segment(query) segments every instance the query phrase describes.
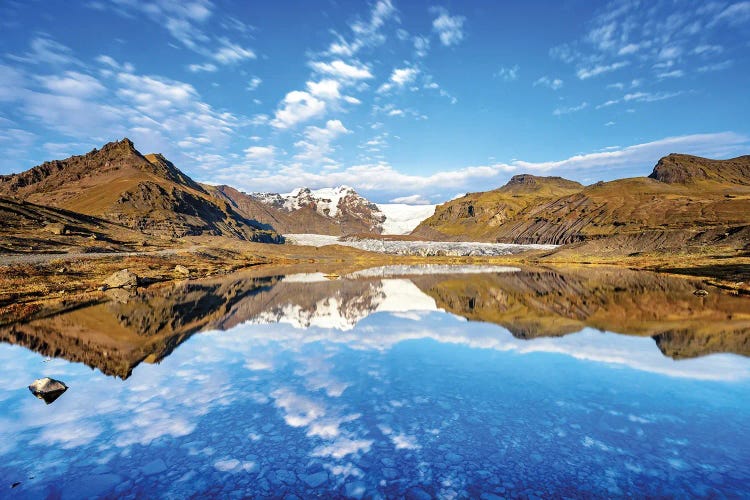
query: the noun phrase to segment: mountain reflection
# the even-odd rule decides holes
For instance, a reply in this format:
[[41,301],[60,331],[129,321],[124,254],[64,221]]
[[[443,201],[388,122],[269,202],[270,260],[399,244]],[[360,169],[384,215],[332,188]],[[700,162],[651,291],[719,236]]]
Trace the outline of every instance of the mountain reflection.
[[589,328],[624,334],[652,337],[664,355],[677,359],[722,352],[750,355],[750,300],[712,289],[707,297],[693,295],[700,282],[657,274],[616,269],[528,269],[498,268],[479,273],[469,268],[443,275],[448,269],[395,267],[363,271],[332,281],[320,274],[255,277],[238,276],[174,284],[167,287],[141,290],[131,295],[123,291],[114,291],[107,302],[80,308],[45,318],[0,328],[0,341],[21,345],[42,354],[84,363],[105,373],[127,379],[140,362],[158,363],[195,332],[210,330],[228,330],[243,324],[288,324],[300,329],[317,328],[350,331],[371,314],[387,312],[399,317],[418,320],[420,313],[442,310],[467,319],[500,325],[518,339],[562,336]]

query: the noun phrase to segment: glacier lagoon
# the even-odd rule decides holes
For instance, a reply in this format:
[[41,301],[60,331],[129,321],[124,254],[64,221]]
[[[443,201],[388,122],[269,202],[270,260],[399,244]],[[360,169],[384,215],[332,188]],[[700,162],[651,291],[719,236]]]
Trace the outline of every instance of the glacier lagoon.
[[[113,293],[110,301],[0,330],[0,471],[5,497],[262,497],[443,498],[655,496],[747,497],[750,480],[750,360],[747,356],[748,300],[711,289],[706,297],[692,295],[698,282],[649,273],[614,270],[410,267],[399,266],[360,271],[332,281],[319,272],[232,276],[131,293]],[[25,386],[41,375],[62,380],[71,388],[51,405],[36,399]]]

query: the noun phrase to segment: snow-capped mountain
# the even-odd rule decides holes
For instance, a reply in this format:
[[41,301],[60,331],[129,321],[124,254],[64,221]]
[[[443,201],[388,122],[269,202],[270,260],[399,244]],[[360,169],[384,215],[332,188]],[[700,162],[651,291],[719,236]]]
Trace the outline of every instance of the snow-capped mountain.
[[[422,221],[433,214],[435,205],[376,204],[359,195],[352,187],[342,186],[312,190],[308,188],[298,188],[288,193],[252,193],[250,196],[263,203],[284,212],[304,217],[306,228],[301,232],[339,235],[353,233],[407,234]],[[316,213],[319,218],[312,217]]]

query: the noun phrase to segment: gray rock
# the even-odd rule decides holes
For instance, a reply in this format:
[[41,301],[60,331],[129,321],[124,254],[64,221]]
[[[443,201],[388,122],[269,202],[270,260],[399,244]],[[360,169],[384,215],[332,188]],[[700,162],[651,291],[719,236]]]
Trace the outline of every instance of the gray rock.
[[312,474],[303,474],[298,477],[311,488],[316,488],[328,481],[328,475],[326,471],[323,471]]
[[407,500],[429,500],[432,498],[430,494],[418,487],[413,487],[407,491],[406,496]]
[[366,485],[360,481],[349,483],[345,484],[345,493],[348,498],[360,499],[365,495],[366,491]]
[[705,296],[709,295],[709,292],[703,289],[698,289],[694,291],[693,294],[697,296]]
[[392,480],[397,478],[398,476],[398,471],[393,468],[387,467],[382,470],[383,477],[387,480]]
[[57,235],[63,235],[69,233],[68,229],[65,224],[59,223],[49,223],[44,226],[44,230],[50,233]]
[[28,386],[29,390],[38,398],[45,401],[49,405],[62,395],[68,388],[63,382],[47,377],[39,379],[35,380],[32,384]]
[[136,274],[132,272],[127,269],[123,269],[113,274],[103,282],[110,288],[118,288],[133,287],[137,286],[138,278]]
[[187,267],[177,264],[174,269],[175,273],[185,276],[189,276],[190,275],[190,271]]
[[167,470],[167,467],[165,463],[162,459],[156,459],[143,466],[141,470],[144,475],[152,475],[161,473]]

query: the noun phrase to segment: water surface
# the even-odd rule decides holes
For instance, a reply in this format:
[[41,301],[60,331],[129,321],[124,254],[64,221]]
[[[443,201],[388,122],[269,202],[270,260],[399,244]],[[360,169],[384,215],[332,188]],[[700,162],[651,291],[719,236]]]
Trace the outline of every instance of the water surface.
[[[0,426],[0,496],[24,498],[102,496],[160,497],[211,496],[485,497],[614,496],[748,496],[750,479],[750,362],[748,356],[749,300],[710,289],[707,298],[692,295],[699,282],[652,274],[613,270],[487,269],[379,268],[331,280],[318,273],[243,275],[111,295],[110,301],[0,330]],[[41,375],[64,380],[71,388],[50,406],[33,397],[25,387]]]

